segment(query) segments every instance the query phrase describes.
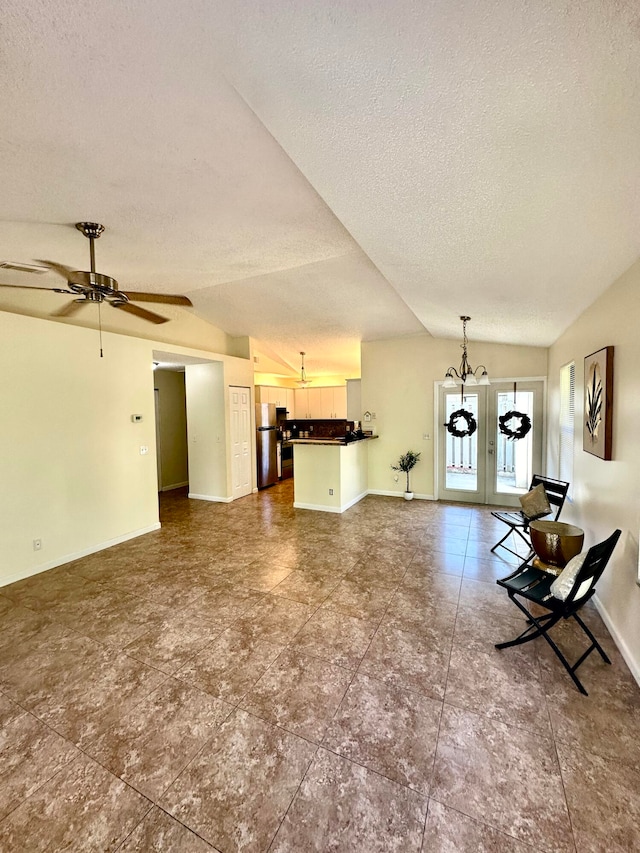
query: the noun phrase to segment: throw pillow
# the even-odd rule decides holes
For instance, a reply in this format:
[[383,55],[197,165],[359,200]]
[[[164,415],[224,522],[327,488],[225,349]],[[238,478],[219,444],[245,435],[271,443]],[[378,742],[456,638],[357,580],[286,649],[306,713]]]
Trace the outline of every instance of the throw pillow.
[[551,507],[547,497],[546,492],[542,483],[540,483],[527,493],[519,498],[522,507],[523,513],[528,520],[531,521],[541,518],[551,512]]
[[557,578],[551,585],[550,590],[553,596],[565,602],[573,587],[576,578],[586,558],[587,552],[583,552],[570,560]]

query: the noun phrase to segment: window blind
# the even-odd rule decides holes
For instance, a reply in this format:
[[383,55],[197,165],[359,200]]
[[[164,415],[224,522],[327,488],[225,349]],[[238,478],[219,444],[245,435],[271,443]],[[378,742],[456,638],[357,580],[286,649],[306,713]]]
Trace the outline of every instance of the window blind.
[[572,494],[573,474],[574,440],[575,406],[575,362],[562,367],[560,371],[560,402],[559,447],[559,478],[570,483],[569,496]]

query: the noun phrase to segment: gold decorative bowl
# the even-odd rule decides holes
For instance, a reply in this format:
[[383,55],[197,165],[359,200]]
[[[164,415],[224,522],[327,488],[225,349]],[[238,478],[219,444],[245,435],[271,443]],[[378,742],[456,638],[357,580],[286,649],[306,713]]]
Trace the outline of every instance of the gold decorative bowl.
[[581,552],[584,540],[584,531],[576,526],[566,523],[551,521],[533,521],[529,527],[532,546],[539,559],[546,565],[564,568],[569,561]]

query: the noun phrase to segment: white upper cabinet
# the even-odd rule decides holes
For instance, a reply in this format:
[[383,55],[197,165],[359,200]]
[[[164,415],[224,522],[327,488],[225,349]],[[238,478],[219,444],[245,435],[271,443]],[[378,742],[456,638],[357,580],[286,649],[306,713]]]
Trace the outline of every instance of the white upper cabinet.
[[295,389],[295,417],[299,419],[346,419],[346,386],[337,386],[335,387],[322,387]]
[[280,408],[285,408],[288,412],[291,418],[294,416],[294,389],[270,386],[256,386],[256,402],[265,403],[271,403]]

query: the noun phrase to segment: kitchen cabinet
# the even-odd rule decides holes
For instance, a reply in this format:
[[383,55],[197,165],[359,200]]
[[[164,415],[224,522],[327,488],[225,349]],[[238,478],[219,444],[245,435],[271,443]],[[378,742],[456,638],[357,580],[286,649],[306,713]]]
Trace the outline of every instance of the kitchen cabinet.
[[292,418],[294,415],[294,389],[272,386],[256,386],[256,402],[265,403],[271,403],[280,408],[286,408]]
[[295,418],[300,419],[308,419],[310,416],[308,393],[308,388],[294,389],[294,406]]
[[295,418],[300,419],[346,419],[346,386],[331,387],[322,387],[295,389]]
[[342,419],[347,419],[347,390],[346,386],[337,386],[333,388],[333,418]]

